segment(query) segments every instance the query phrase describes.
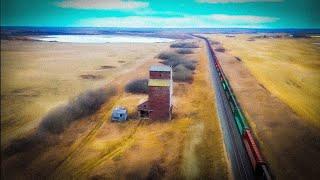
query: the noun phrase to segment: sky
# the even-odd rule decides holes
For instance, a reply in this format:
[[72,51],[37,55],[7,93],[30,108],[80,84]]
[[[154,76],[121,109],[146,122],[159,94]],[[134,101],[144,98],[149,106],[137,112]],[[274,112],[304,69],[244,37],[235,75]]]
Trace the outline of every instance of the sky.
[[148,0],[48,0],[1,0],[1,26],[43,26],[66,27],[128,27],[159,28],[320,28],[320,0]]

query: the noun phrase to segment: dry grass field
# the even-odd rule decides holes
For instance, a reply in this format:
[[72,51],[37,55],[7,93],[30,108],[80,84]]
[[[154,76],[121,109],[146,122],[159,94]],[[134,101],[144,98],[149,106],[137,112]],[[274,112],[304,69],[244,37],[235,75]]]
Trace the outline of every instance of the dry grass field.
[[[273,39],[269,38],[257,39],[253,41],[247,41],[249,37],[257,35],[237,35],[234,37],[226,37],[222,35],[208,35],[212,40],[220,42],[212,45],[217,57],[248,120],[250,126],[253,131],[264,156],[270,166],[272,172],[276,179],[318,179],[319,175],[319,161],[320,155],[319,151],[320,147],[319,141],[320,135],[319,126],[319,94],[316,93],[319,91],[319,51],[316,51],[318,47],[314,43],[318,39],[291,39],[287,38]],[[301,109],[306,109],[314,114],[305,114]],[[294,104],[300,102],[302,104]]]
[[294,111],[306,120],[318,127],[320,127],[320,82],[320,46],[313,43],[319,43],[319,38],[302,39],[284,38],[271,39],[269,38],[255,39],[255,41],[247,41],[252,36],[248,35],[238,35],[234,38],[221,35],[213,35],[212,37],[217,41],[221,42],[223,47],[227,49],[229,53],[240,58],[253,75],[273,94],[290,106]]
[[[198,64],[192,83],[174,83],[174,112],[172,121],[164,122],[155,122],[137,119],[136,106],[145,100],[148,96],[131,94],[124,91],[124,85],[134,79],[147,77],[149,66],[158,63],[158,59],[150,57],[148,61],[142,62],[134,68],[123,68],[127,71],[108,83],[104,79],[104,83],[117,87],[118,93],[102,106],[100,110],[94,114],[72,123],[61,135],[48,135],[46,143],[28,149],[24,152],[15,154],[4,159],[2,165],[2,176],[7,178],[36,177],[43,177],[59,179],[81,178],[106,179],[135,179],[157,178],[174,179],[192,179],[196,178],[203,179],[227,179],[229,175],[221,131],[214,104],[214,93],[210,85],[206,55],[203,47],[195,50],[196,54],[186,55],[198,60]],[[130,116],[130,121],[123,123],[113,123],[109,121],[112,108],[118,105],[127,106]],[[150,51],[159,53],[162,48],[168,48],[167,43],[149,47]],[[92,66],[109,65],[118,66],[118,64],[101,63]],[[106,51],[113,45],[109,45],[103,50]],[[141,54],[137,50],[131,54]],[[145,54],[145,49],[140,52]],[[140,46],[132,46],[136,49]]]
[[20,137],[37,126],[41,117],[54,107],[65,102],[70,98],[77,95],[87,89],[93,89],[105,85],[110,81],[138,65],[153,58],[160,51],[168,47],[169,43],[156,43],[152,45],[140,43],[140,44],[119,43],[113,44],[74,44],[66,43],[44,42],[20,41],[1,41],[1,107],[3,107],[1,111],[1,146],[14,138]]

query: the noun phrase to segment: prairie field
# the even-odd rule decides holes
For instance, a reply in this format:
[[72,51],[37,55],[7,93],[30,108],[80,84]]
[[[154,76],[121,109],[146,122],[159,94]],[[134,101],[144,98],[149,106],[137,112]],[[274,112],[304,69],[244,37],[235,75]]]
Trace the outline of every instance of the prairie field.
[[273,94],[290,106],[294,111],[304,119],[315,126],[320,127],[320,71],[320,46],[316,44],[320,42],[320,38],[312,38],[308,39],[304,38],[257,38],[253,41],[249,40],[255,35],[238,35],[234,38],[221,35],[212,35],[211,37],[215,40],[221,42],[223,47],[226,48],[229,53],[240,58],[245,65],[255,77],[259,81]]
[[[117,66],[114,70],[99,71],[103,77],[111,77],[103,80],[90,81],[86,84],[78,77],[83,71],[74,74],[73,79],[66,82],[78,81],[78,87],[92,87],[94,82],[98,85],[112,86],[116,88],[116,94],[106,101],[97,112],[73,122],[61,134],[45,134],[45,142],[31,147],[25,148],[22,152],[5,155],[2,164],[2,176],[6,178],[37,177],[42,177],[58,179],[83,178],[104,179],[144,179],[148,178],[155,179],[162,178],[169,179],[176,178],[180,179],[197,178],[226,179],[230,176],[226,158],[221,130],[216,114],[214,96],[209,79],[209,72],[207,64],[207,55],[204,49],[204,45],[199,41],[201,48],[194,49],[194,54],[183,55],[196,61],[197,65],[192,82],[174,82],[173,107],[173,120],[165,122],[158,122],[138,119],[136,110],[136,106],[148,98],[146,94],[135,94],[124,92],[125,85],[133,80],[141,78],[148,78],[148,70],[151,65],[158,64],[159,60],[155,57],[163,50],[169,51],[169,44],[139,45],[101,45],[101,55],[106,56],[105,52],[110,52],[112,48],[117,55],[110,57],[111,62],[103,60],[93,63],[89,62],[85,65],[81,64],[79,68],[90,69],[90,74],[94,74],[95,70],[101,66]],[[111,110],[118,105],[128,107],[130,121],[122,123],[110,123]],[[119,60],[127,61],[127,64],[119,64]],[[122,51],[120,48],[127,49]]]
[[139,43],[134,45],[129,43],[101,44],[77,44],[50,42],[24,41],[1,41],[1,107],[3,107],[1,111],[1,146],[14,138],[20,137],[27,132],[38,126],[40,119],[52,108],[66,102],[69,98],[73,97],[86,90],[108,85],[107,83],[141,63],[150,60],[161,50],[169,46],[169,43],[156,43],[151,46],[149,44]]
[[314,43],[320,39],[306,39],[308,38],[297,39],[285,37],[277,38],[254,38],[259,35],[255,34],[240,35],[238,34],[233,37],[222,35],[206,35],[213,41],[212,46],[218,59],[245,114],[251,129],[255,135],[256,139],[265,159],[270,166],[272,174],[278,179],[316,179],[319,175],[319,164],[318,160],[320,157],[319,150],[320,146],[318,139],[320,138],[319,123],[319,106],[320,108],[319,93],[320,72],[319,64],[320,60],[319,47]]

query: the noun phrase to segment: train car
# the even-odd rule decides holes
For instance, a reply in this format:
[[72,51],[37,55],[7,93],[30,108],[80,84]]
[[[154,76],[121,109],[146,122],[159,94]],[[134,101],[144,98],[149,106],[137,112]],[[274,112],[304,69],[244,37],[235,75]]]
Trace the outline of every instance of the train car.
[[246,129],[244,134],[243,135],[243,142],[245,146],[246,150],[252,164],[255,175],[257,178],[258,179],[270,180],[271,178],[269,171],[265,162],[263,159],[261,154],[256,144],[252,134],[250,130],[248,129]]
[[249,129],[249,125],[248,127],[246,120],[241,111],[239,107],[236,107],[236,111],[234,113],[234,118],[236,122],[236,124],[238,128],[240,134],[243,135],[244,135],[246,129],[247,130]]
[[243,114],[239,106],[235,96],[223,71],[221,66],[217,60],[217,59],[212,49],[208,40],[202,37],[199,37],[205,40],[208,45],[209,49],[209,50],[214,57],[213,62],[219,76],[220,81],[232,111],[237,128],[241,136],[247,153],[251,162],[256,179],[266,180],[270,180],[272,179],[267,165],[263,159],[254,139],[249,127],[247,124],[246,119]]
[[248,153],[250,159],[253,166],[254,170],[256,170],[258,164],[265,164],[264,160],[263,160],[259,150],[254,140],[250,130],[246,129],[243,135],[243,141],[246,149]]
[[237,126],[238,130],[241,135],[243,135],[245,130],[249,128],[246,122],[246,120],[241,110],[235,97],[227,79],[224,74],[219,63],[215,61],[215,65],[218,71],[218,72],[222,86],[224,90],[233,114],[234,115],[234,119]]

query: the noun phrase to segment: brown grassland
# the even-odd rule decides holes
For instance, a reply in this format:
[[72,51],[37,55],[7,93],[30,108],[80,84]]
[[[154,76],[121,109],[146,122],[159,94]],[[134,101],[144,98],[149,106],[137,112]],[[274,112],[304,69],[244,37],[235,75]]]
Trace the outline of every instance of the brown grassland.
[[[191,56],[199,62],[192,83],[174,83],[174,108],[173,120],[166,122],[158,122],[138,119],[136,113],[136,106],[148,97],[144,95],[134,95],[124,91],[124,85],[134,79],[147,77],[149,65],[159,62],[154,56],[143,62],[137,62],[139,65],[128,68],[123,67],[118,69],[128,69],[109,82],[103,80],[108,85],[114,85],[118,91],[117,95],[104,104],[98,112],[79,121],[73,122],[69,128],[59,135],[48,135],[50,143],[32,148],[4,159],[2,165],[2,175],[9,178],[34,177],[50,177],[55,179],[84,178],[101,178],[112,179],[116,177],[120,179],[137,178],[163,178],[170,179],[174,178],[227,179],[229,174],[224,148],[221,130],[216,114],[213,91],[209,79],[206,53],[201,42],[201,47]],[[123,123],[113,123],[109,122],[112,108],[118,105],[127,106],[130,116],[130,121]],[[159,53],[164,47],[168,48],[168,44],[160,44],[158,45],[150,45],[150,51]],[[114,45],[107,45],[103,50],[107,50]],[[100,65],[108,65],[117,66],[117,63],[105,64]],[[139,44],[131,47],[139,48]],[[126,60],[124,54],[121,60]],[[137,49],[134,53],[140,54]],[[145,53],[145,49],[140,51]]]
[[257,39],[254,41],[248,41],[249,35],[240,35],[235,38],[230,38],[222,35],[218,35],[213,37],[214,39],[221,42],[225,48],[227,48],[230,53],[241,58],[246,66],[255,77],[259,81],[273,94],[290,106],[295,112],[311,123],[320,128],[320,93],[319,95],[320,87],[320,49],[318,45],[312,44],[319,41],[319,38],[301,39],[286,38],[268,39]]
[[[317,179],[319,176],[320,143],[319,145],[320,133],[319,129],[320,122],[319,116],[320,98],[319,94],[320,86],[320,48],[314,43],[320,40],[315,38],[305,39],[297,39],[285,37],[279,38],[252,38],[257,35],[237,35],[234,37],[227,37],[223,35],[205,35],[212,40],[220,42],[221,44],[215,43],[212,47],[216,49],[216,54],[240,104],[246,115],[250,126],[254,133],[265,158],[271,167],[271,171],[277,179]],[[225,52],[217,50],[225,48]],[[248,39],[255,39],[248,41]]]
[[38,126],[40,120],[49,110],[58,105],[64,103],[70,98],[75,96],[87,89],[93,89],[105,85],[115,78],[142,63],[156,56],[159,51],[163,50],[170,45],[166,43],[157,43],[151,46],[147,44],[137,44],[133,45],[128,43],[106,44],[77,44],[61,43],[43,42],[21,41],[1,41],[1,105],[2,109],[1,114],[1,145],[5,145],[8,141],[18,137],[23,137],[23,135]]

